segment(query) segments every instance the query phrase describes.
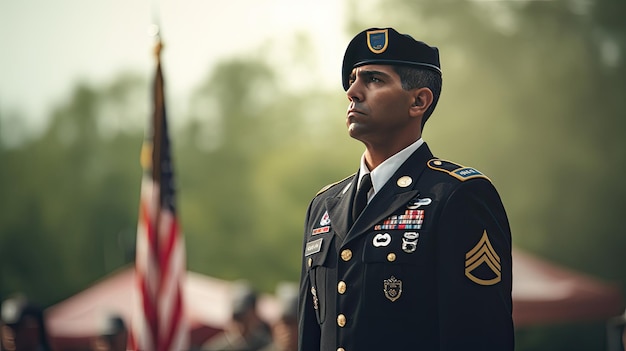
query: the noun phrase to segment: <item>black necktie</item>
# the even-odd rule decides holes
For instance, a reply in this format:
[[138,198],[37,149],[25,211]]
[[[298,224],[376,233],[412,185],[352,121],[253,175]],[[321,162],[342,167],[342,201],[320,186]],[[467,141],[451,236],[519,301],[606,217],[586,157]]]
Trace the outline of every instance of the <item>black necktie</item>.
[[365,207],[366,207],[368,198],[367,195],[369,191],[372,187],[372,183],[371,178],[369,172],[362,177],[360,186],[355,196],[352,212],[352,222],[354,222],[359,216]]

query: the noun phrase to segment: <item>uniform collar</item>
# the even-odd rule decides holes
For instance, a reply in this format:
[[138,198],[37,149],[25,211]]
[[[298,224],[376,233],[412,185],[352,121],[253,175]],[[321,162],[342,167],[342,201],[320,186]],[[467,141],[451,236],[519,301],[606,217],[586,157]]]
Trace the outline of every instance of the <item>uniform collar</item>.
[[398,169],[424,142],[422,137],[410,145],[387,159],[372,171],[369,170],[365,162],[365,154],[362,155],[360,163],[359,178],[357,184],[357,188],[360,186],[362,177],[369,172],[370,174],[372,181],[373,187],[368,196],[369,201],[387,182]]

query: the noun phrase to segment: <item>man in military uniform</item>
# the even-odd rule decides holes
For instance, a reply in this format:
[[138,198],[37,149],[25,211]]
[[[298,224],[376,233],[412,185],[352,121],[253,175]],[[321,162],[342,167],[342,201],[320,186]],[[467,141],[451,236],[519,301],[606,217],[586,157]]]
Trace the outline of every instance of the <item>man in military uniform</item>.
[[356,35],[348,45],[343,61],[342,82],[349,101],[346,120],[349,135],[366,145],[358,172],[321,190],[310,203],[306,216],[299,300],[299,351],[435,350],[446,351],[471,350],[505,351],[514,349],[511,289],[511,235],[507,217],[499,195],[490,180],[475,169],[434,157],[422,137],[423,126],[435,108],[441,91],[441,69],[438,49],[389,28],[370,28]]

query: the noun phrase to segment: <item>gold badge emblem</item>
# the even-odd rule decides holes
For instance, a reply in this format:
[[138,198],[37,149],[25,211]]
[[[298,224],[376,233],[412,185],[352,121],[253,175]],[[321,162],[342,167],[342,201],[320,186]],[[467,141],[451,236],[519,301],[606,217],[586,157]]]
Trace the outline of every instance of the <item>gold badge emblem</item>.
[[400,296],[402,292],[402,281],[397,279],[393,275],[388,279],[384,280],[384,293],[386,298],[393,302],[397,300]]
[[[474,248],[466,253],[465,264],[465,275],[472,281],[480,285],[493,285],[501,281],[501,270],[500,259],[490,242],[486,230],[485,230],[481,238]],[[482,266],[488,269],[481,269],[479,274],[477,269]],[[493,274],[488,274],[489,271]]]

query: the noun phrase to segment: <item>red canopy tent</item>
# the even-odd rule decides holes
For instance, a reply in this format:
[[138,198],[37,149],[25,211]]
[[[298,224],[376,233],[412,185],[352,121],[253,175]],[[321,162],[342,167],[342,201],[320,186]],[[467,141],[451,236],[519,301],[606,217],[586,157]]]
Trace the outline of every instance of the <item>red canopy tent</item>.
[[[586,275],[554,265],[531,255],[514,249],[513,254],[513,316],[516,328],[540,324],[579,321],[604,320],[621,314],[624,310],[622,295],[617,287]],[[133,299],[132,288],[135,283],[134,269],[130,267],[115,272],[85,290],[46,310],[46,321],[53,344],[60,349],[69,350],[79,350],[89,346],[90,339],[97,333],[100,321],[108,314],[115,313],[130,322]],[[189,317],[191,326],[191,341],[193,345],[200,345],[206,340],[222,330],[229,319],[230,313],[229,301],[234,284],[228,281],[217,279],[188,271],[185,284],[185,294],[186,312]],[[263,296],[259,302],[260,315],[270,322],[276,317],[278,306],[276,299],[270,296]]]
[[[89,348],[92,338],[97,335],[105,318],[113,314],[121,316],[129,325],[134,302],[133,287],[136,282],[135,278],[134,267],[127,267],[111,274],[83,291],[47,309],[45,315],[49,336],[55,349],[64,350],[84,350]],[[200,345],[214,335],[221,331],[231,317],[230,297],[235,284],[231,282],[188,271],[184,288],[185,310],[190,323],[192,345]],[[258,304],[261,316],[269,321],[276,318],[278,306],[277,302],[272,296],[260,296]]]
[[564,322],[604,320],[619,315],[624,312],[623,298],[620,289],[616,286],[591,277],[547,262],[522,251],[513,249],[513,316],[516,327]]

